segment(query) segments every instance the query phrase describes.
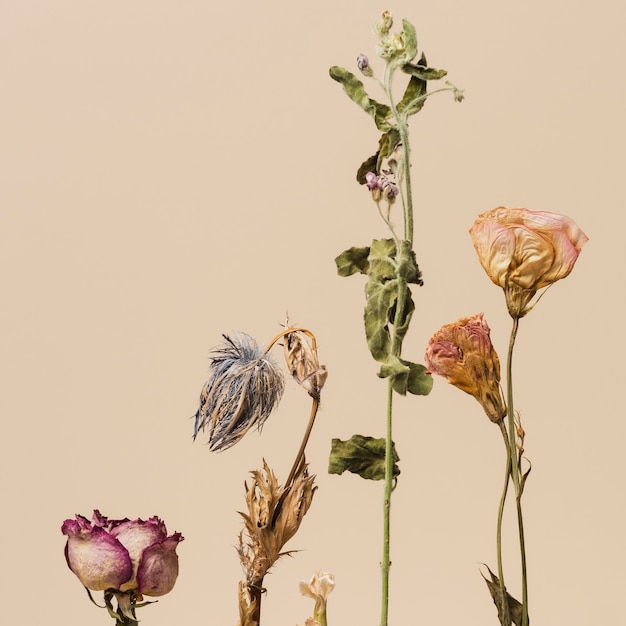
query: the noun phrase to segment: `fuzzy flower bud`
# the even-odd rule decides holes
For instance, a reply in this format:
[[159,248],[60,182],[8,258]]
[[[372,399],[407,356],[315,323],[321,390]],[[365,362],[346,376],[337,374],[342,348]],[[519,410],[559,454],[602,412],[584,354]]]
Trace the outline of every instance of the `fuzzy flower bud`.
[[511,316],[518,319],[532,309],[531,301],[538,291],[569,275],[574,266],[582,247],[589,239],[584,232],[568,217],[550,212],[498,207],[479,216],[469,231],[480,262],[492,281],[504,290],[508,310]]
[[376,34],[380,37],[386,36],[389,32],[393,25],[393,18],[391,12],[385,9],[381,16],[381,21],[374,25],[374,30]]
[[359,54],[357,58],[357,66],[363,75],[367,77],[373,77],[373,71],[369,63],[368,57],[364,54]]
[[481,313],[472,317],[463,318],[454,323],[445,325],[430,339],[425,355],[425,360],[430,373],[434,373],[445,377],[448,382],[476,398],[483,408],[491,421],[497,422],[506,415],[506,408],[500,388],[500,368],[499,359],[490,339],[490,330]]

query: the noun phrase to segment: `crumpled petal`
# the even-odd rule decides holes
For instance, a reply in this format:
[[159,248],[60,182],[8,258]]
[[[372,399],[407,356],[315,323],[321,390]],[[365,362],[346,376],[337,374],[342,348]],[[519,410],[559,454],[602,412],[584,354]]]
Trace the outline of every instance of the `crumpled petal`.
[[144,549],[137,571],[137,578],[138,592],[143,595],[154,596],[161,596],[170,592],[174,587],[178,574],[178,556],[175,551],[178,543],[184,539],[179,532],[169,537]]
[[556,213],[500,207],[480,214],[469,231],[480,262],[492,281],[504,289],[509,312],[514,317],[520,317],[530,310],[530,302],[538,291],[569,275],[583,246],[588,240],[587,235],[568,217]]
[[75,520],[67,519],[62,526],[62,533],[68,537],[65,549],[65,554],[68,565],[84,586],[91,590],[98,591],[109,589],[118,589],[131,578],[133,569],[131,559],[127,550],[118,540],[101,527],[93,525],[84,517],[77,515]]

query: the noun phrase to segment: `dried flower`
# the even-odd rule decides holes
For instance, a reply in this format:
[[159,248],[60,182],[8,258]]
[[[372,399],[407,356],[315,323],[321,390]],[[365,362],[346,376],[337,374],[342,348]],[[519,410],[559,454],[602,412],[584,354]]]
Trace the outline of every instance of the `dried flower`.
[[200,406],[195,416],[194,440],[200,430],[209,429],[209,449],[216,451],[225,450],[239,441],[254,424],[259,431],[281,398],[284,388],[283,376],[277,364],[261,349],[253,338],[243,333],[238,333],[232,337],[223,334],[225,342],[216,349],[209,368],[209,378],[202,390],[200,398]]
[[[316,623],[325,626],[327,622],[326,610],[327,606],[327,597],[333,590],[335,586],[335,579],[334,575],[326,572],[318,572],[308,581],[301,581],[299,584],[301,594],[309,597],[315,600],[314,614],[310,622],[314,624]],[[304,625],[309,623],[309,619]]]
[[431,338],[426,350],[425,359],[429,372],[443,376],[453,385],[475,397],[481,405],[492,422],[499,422],[506,414],[506,408],[500,388],[500,370],[499,359],[490,339],[490,330],[481,313],[471,317],[463,318],[454,323],[445,325]]
[[155,516],[147,520],[109,520],[96,509],[91,521],[80,515],[64,521],[61,532],[68,537],[65,548],[66,561],[71,570],[88,590],[105,591],[105,595],[115,595],[124,616],[133,620],[135,600],[141,601],[142,596],[161,596],[171,592],[178,576],[178,558],[176,551],[178,543],[184,539],[179,532],[168,537],[165,523]]
[[315,476],[309,476],[306,463],[294,477],[290,486],[284,488],[279,485],[276,477],[265,461],[263,471],[257,470],[251,472],[253,481],[249,488],[245,483],[246,495],[247,513],[239,512],[244,520],[244,530],[240,535],[239,556],[249,585],[258,585],[265,575],[280,557],[289,552],[282,552],[283,547],[297,532],[304,516],[310,507],[315,490],[314,483]]
[[284,349],[285,359],[289,370],[298,384],[305,388],[311,397],[318,399],[327,378],[326,366],[319,364],[316,345],[308,342],[305,333],[299,330],[295,330],[286,334],[284,338]]
[[244,528],[239,536],[238,554],[246,577],[245,582],[240,583],[239,596],[240,626],[255,626],[260,612],[260,603],[264,577],[280,557],[291,553],[282,551],[284,546],[296,533],[311,504],[315,489],[314,482],[315,476],[308,476],[308,466],[303,462],[288,486],[280,487],[276,477],[264,460],[262,470],[251,472],[253,481],[249,488],[245,483],[247,509],[247,513],[239,512],[244,521]]
[[525,315],[532,307],[530,303],[537,291],[569,275],[574,266],[582,247],[589,239],[584,232],[568,217],[550,212],[498,207],[479,216],[470,230],[472,240],[481,264],[493,282],[504,289],[508,311],[516,319]]

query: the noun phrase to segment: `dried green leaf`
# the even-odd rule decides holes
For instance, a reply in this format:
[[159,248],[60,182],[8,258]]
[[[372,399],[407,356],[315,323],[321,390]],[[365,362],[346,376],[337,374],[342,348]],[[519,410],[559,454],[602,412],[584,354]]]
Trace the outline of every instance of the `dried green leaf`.
[[349,98],[373,118],[378,129],[385,132],[391,128],[389,121],[392,116],[391,108],[387,105],[379,102],[369,97],[362,82],[351,72],[344,68],[337,66],[332,66],[329,71],[331,78],[341,84]]
[[369,263],[368,259],[370,252],[370,247],[352,247],[346,250],[336,257],[335,261],[339,275],[345,277],[357,273],[367,274],[369,269]]
[[416,30],[412,23],[405,19],[402,19],[405,48],[405,57],[407,61],[412,61],[417,54],[418,49],[417,44]]
[[402,98],[397,106],[399,114],[406,113],[407,116],[412,115],[420,111],[424,106],[426,99],[422,97],[427,93],[427,82],[415,76],[411,76]]
[[396,302],[398,283],[397,279],[381,282],[371,276],[365,288],[366,298],[366,304],[364,312],[364,321],[367,344],[374,359],[383,362],[387,359],[391,351],[391,338],[388,323],[389,311]]
[[381,378],[385,378],[390,377],[394,391],[400,395],[404,395],[408,392],[414,395],[428,395],[432,388],[433,384],[432,376],[425,373],[427,369],[424,365],[418,364],[390,355],[380,369],[377,375]]
[[406,362],[409,368],[409,373],[407,383],[407,391],[414,395],[428,395],[432,389],[433,385],[433,376],[429,374],[426,374],[427,370],[426,366],[416,363]]
[[447,70],[440,70],[433,68],[427,67],[420,62],[418,65],[408,63],[402,66],[402,71],[423,81],[434,80],[439,80],[447,75]]
[[382,165],[383,159],[388,158],[393,152],[400,141],[400,135],[398,129],[392,128],[388,131],[383,133],[379,141],[378,151],[373,155],[364,161],[358,169],[356,178],[359,184],[366,184],[366,173],[373,172],[379,175]]
[[369,272],[370,278],[381,281],[390,280],[396,278],[397,274],[397,265],[395,260],[396,250],[395,242],[391,239],[381,239],[379,240],[373,240],[370,248],[369,261]]
[[[490,575],[491,580],[488,579],[481,573],[488,587],[489,591],[496,606],[501,626],[510,626],[512,622],[517,626],[522,626],[522,604],[507,592],[503,593],[500,584],[499,578],[493,573],[489,567],[485,565]],[[508,609],[508,619],[507,616],[507,607]]]
[[[345,442],[335,437],[332,441],[328,470],[330,474],[341,474],[345,471],[349,471],[369,480],[383,480],[385,476],[385,450],[386,446],[385,439],[381,438],[377,439],[356,434]],[[395,449],[395,444],[392,443],[393,476],[397,477],[401,472],[396,463],[400,460]]]

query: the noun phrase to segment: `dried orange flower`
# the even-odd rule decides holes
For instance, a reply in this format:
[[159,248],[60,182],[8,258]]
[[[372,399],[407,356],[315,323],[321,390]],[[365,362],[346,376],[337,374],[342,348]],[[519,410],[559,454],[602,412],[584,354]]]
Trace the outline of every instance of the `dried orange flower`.
[[425,355],[426,363],[430,373],[434,373],[445,377],[449,382],[477,399],[492,422],[499,422],[506,414],[506,408],[500,388],[500,368],[499,359],[490,339],[490,330],[481,313],[471,317],[463,318],[454,323],[445,325],[430,339]]
[[536,292],[569,275],[583,246],[589,239],[573,220],[560,214],[542,211],[532,211],[527,209],[498,207],[479,216],[469,231],[480,262],[492,281],[504,289],[508,311],[513,318],[520,318],[532,308],[530,303]]

